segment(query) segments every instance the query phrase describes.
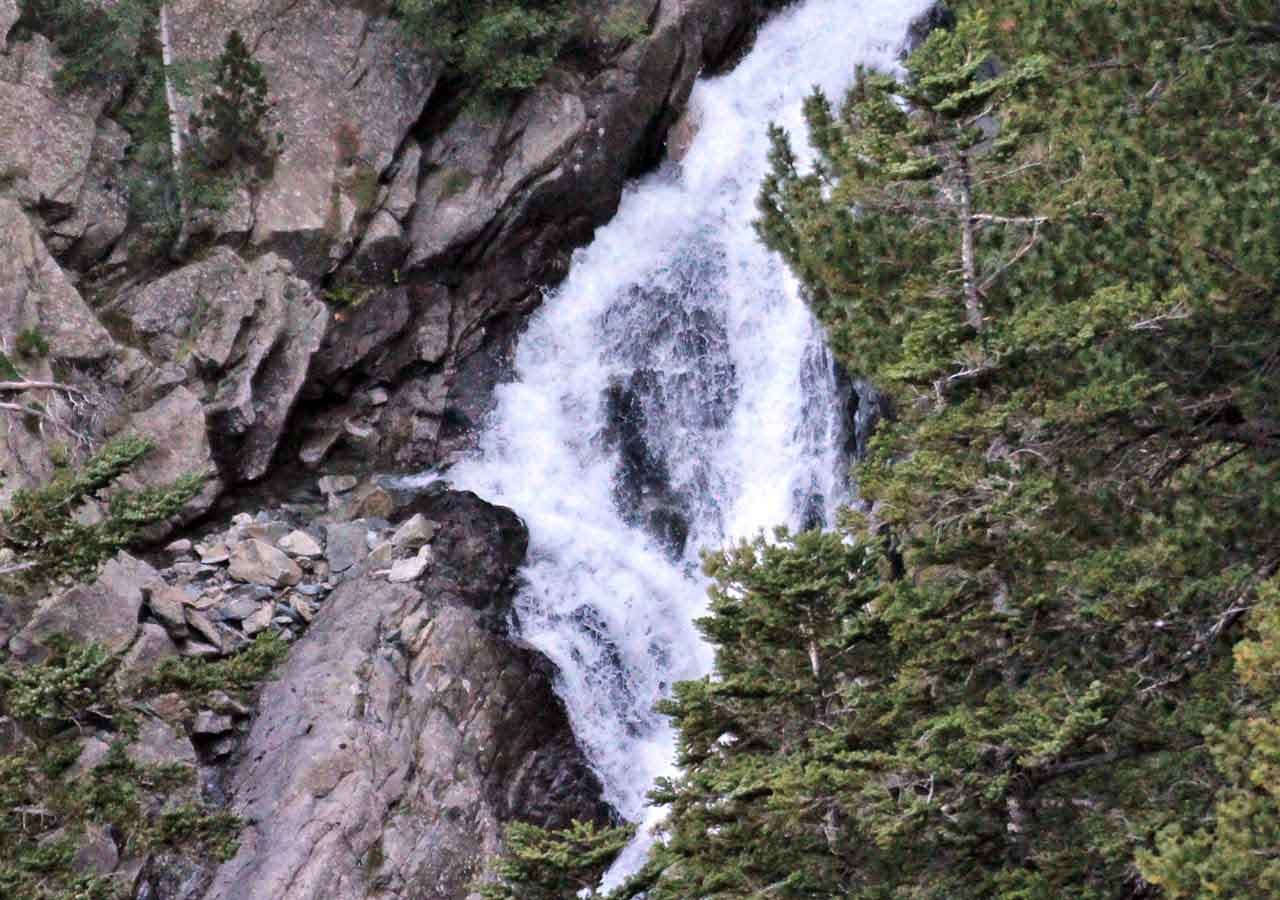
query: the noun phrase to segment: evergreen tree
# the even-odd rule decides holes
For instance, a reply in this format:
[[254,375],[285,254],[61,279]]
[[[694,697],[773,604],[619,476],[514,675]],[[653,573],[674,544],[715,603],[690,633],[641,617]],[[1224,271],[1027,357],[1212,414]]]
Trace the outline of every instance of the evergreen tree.
[[607,866],[634,836],[634,827],[599,828],[591,823],[576,821],[568,828],[554,832],[524,823],[514,823],[506,829],[507,856],[496,867],[497,882],[477,885],[480,896],[487,900],[557,900],[564,897],[595,896],[594,890]]
[[106,498],[106,514],[101,521],[87,525],[75,516],[84,501],[101,495],[151,451],[154,445],[145,438],[129,435],[110,441],[79,469],[61,468],[45,486],[15,492],[8,509],[0,513],[0,546],[12,551],[18,561],[10,570],[32,578],[80,578],[90,575],[99,564],[120,549],[139,539],[148,527],[176,515],[199,491],[204,480],[196,474],[186,475],[170,485],[138,491],[112,490]]
[[271,108],[268,98],[268,84],[262,67],[255,59],[239,30],[232,30],[226,40],[224,49],[219,59],[213,87],[203,100],[200,112],[192,115],[191,124],[200,162],[208,168],[218,168],[235,161],[251,164],[261,163],[271,158],[277,149],[277,141],[266,133],[266,121]]

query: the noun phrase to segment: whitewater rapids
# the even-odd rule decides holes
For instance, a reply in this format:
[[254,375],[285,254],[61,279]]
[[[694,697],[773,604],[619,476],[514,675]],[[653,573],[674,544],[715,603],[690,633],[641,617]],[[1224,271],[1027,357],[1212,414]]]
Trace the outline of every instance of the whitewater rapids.
[[[693,625],[707,603],[698,553],[785,523],[797,528],[825,521],[846,497],[846,417],[832,360],[791,275],[754,234],[755,199],[766,170],[767,124],[782,124],[803,151],[802,99],[816,86],[838,99],[860,64],[892,70],[910,22],[931,4],[925,0],[807,0],[770,20],[749,54],[730,74],[698,82],[692,97],[700,128],[683,160],[637,182],[626,193],[616,216],[574,260],[570,276],[532,318],[517,347],[514,382],[500,387],[478,451],[447,474],[453,484],[514,509],[530,527],[531,547],[517,608],[519,632],[560,667],[559,688],[582,746],[602,779],[608,800],[632,822],[646,819],[645,796],[655,778],[673,770],[673,734],[652,706],[676,681],[708,674],[713,656]],[[649,846],[642,838],[623,856],[609,883],[637,868]]]

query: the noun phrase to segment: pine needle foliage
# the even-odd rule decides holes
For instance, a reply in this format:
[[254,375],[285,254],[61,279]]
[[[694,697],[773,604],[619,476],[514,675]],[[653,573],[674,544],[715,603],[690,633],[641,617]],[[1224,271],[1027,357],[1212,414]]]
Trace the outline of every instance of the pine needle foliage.
[[512,823],[505,832],[507,854],[496,866],[497,882],[476,885],[483,900],[556,900],[560,898],[596,896],[595,889],[603,872],[634,835],[635,829],[630,826],[603,828],[589,822],[575,821],[567,829],[549,830],[526,823]]
[[[50,579],[84,577],[92,573],[102,561],[140,538],[148,527],[176,515],[200,491],[204,478],[194,473],[182,477],[170,485],[133,491],[116,489],[103,498],[103,492],[150,453],[154,444],[144,437],[130,434],[109,441],[80,468],[60,468],[50,482],[37,488],[16,491],[7,510],[0,512],[0,545],[13,551],[21,562],[30,566],[24,573],[29,577]],[[75,516],[85,500],[104,498],[107,510],[101,521],[87,524]]]
[[120,0],[107,4],[86,0],[20,0],[21,24],[50,35],[55,47],[67,60],[55,78],[62,89],[73,91],[94,87],[127,85],[137,74],[144,56],[138,51],[154,27],[161,0]]
[[[1280,686],[1272,673],[1280,541],[1279,341],[1280,239],[1273,137],[1280,132],[1280,23],[1270,2],[998,3],[963,4],[955,31],[934,33],[908,61],[904,79],[864,71],[841,105],[815,94],[806,111],[818,165],[802,171],[786,135],[774,131],[773,170],[762,191],[760,233],[797,271],[843,362],[889,390],[901,415],[881,431],[856,475],[869,516],[850,518],[841,540],[817,554],[802,540],[711,557],[718,583],[705,633],[717,648],[717,678],[679,687],[670,709],[681,732],[681,776],[653,795],[671,809],[667,840],[650,867],[648,897],[850,897],[977,898],[1275,896],[1278,809],[1273,779]],[[829,581],[826,567],[862,546],[869,562],[843,559],[844,583],[820,587],[832,614],[809,625],[790,591]]]
[[567,3],[556,0],[396,0],[395,9],[407,33],[441,56],[454,71],[470,80],[484,94],[501,96],[528,90],[537,84],[558,56],[570,35],[573,17]]
[[202,99],[200,111],[190,117],[196,161],[208,169],[218,169],[236,161],[249,165],[258,165],[272,158],[278,150],[278,139],[267,134],[266,123],[271,110],[268,84],[263,68],[254,58],[241,33],[233,29],[228,36],[218,62],[212,86]]

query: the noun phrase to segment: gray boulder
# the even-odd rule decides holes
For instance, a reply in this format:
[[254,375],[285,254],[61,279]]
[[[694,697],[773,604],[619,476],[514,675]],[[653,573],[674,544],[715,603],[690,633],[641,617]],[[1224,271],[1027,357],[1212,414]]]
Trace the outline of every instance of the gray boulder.
[[8,33],[17,22],[21,14],[16,0],[0,0],[0,51],[4,50]]
[[164,659],[178,656],[178,650],[169,634],[163,626],[152,623],[146,623],[140,626],[137,638],[117,669],[114,677],[119,687],[126,692],[131,692],[141,688],[146,679]]
[[[52,474],[50,444],[75,445],[71,433],[95,432],[94,423],[82,400],[100,398],[103,391],[77,374],[107,360],[115,344],[48,251],[37,229],[15,201],[0,199],[0,303],[0,347],[23,376],[33,381],[53,381],[55,363],[62,374],[57,380],[83,390],[83,395],[57,390],[29,390],[3,399],[40,403],[44,410],[45,429],[27,429],[22,416],[9,412],[0,413],[0,468],[6,475],[0,491],[1,503],[15,490],[47,479]],[[24,357],[16,352],[18,337],[24,332],[37,332],[48,345],[49,355]]]
[[277,588],[295,585],[302,579],[302,573],[297,564],[282,551],[262,541],[252,539],[237,543],[231,550],[229,571],[232,578],[243,582]]
[[92,584],[76,586],[45,598],[26,627],[11,640],[9,648],[14,657],[23,663],[38,663],[49,655],[48,640],[56,635],[63,635],[81,643],[99,642],[110,652],[121,652],[130,646],[138,630],[139,614],[143,604],[143,590],[161,582],[159,574],[148,564],[122,552],[104,565],[98,578]]

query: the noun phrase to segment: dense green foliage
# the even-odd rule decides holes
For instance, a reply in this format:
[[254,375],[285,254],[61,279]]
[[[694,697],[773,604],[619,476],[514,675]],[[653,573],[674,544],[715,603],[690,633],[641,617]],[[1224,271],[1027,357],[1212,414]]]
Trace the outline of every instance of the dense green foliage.
[[[198,802],[194,785],[196,770],[187,764],[142,764],[131,757],[128,748],[143,715],[135,697],[122,695],[112,677],[119,660],[98,645],[78,645],[55,641],[51,657],[33,667],[0,666],[0,714],[11,717],[22,729],[16,740],[9,722],[0,738],[12,742],[0,759],[0,896],[38,900],[112,900],[126,896],[130,886],[117,879],[82,874],[74,859],[89,828],[107,828],[124,856],[164,847],[225,860],[236,851],[241,821],[234,815]],[[86,773],[75,773],[72,768],[81,752],[81,740],[90,728],[111,743],[104,757]]]
[[54,732],[69,725],[84,726],[93,720],[110,718],[112,706],[107,680],[116,663],[101,645],[62,646],[49,664],[20,669],[0,668],[0,685],[7,713],[35,733]]
[[481,91],[493,94],[523,91],[534,86],[555,60],[570,32],[572,14],[562,0],[396,0],[396,9],[407,32],[441,55],[449,65],[475,83]]
[[571,827],[554,833],[523,823],[512,823],[505,833],[508,855],[499,862],[495,873],[499,881],[477,885],[478,893],[486,900],[555,900],[559,898],[579,896],[580,892],[593,890],[608,865],[635,834],[634,827],[600,828],[590,823],[575,821]]
[[266,678],[272,669],[287,656],[288,645],[272,631],[260,632],[243,650],[227,658],[216,660],[206,660],[195,658],[172,657],[161,661],[149,679],[149,686],[156,690],[174,690],[188,695],[199,696],[212,691],[220,691],[244,694]]
[[761,191],[760,234],[797,272],[843,363],[884,387],[896,410],[856,473],[863,505],[832,535],[785,536],[711,556],[712,608],[700,627],[717,649],[716,677],[679,686],[667,709],[679,727],[681,776],[653,793],[670,811],[664,842],[635,886],[653,900],[750,897],[959,898],[1273,897],[1280,889],[1280,483],[1280,170],[1274,159],[1280,116],[1280,19],[1271,0],[991,1],[961,3],[958,28],[934,34],[911,58],[902,80],[864,71],[844,104],[815,95],[807,109],[817,168],[800,170],[785,135],[775,132],[772,173]]
[[[113,553],[139,539],[148,527],[176,515],[200,490],[204,478],[193,472],[169,485],[138,490],[108,489],[152,450],[152,442],[136,435],[126,435],[108,442],[80,468],[60,468],[51,481],[37,488],[20,490],[13,495],[9,508],[0,513],[0,545],[16,553],[27,575],[40,578],[85,577]],[[101,521],[87,522],[76,517],[84,501],[102,496],[107,508]]]
[[154,30],[161,0],[121,0],[108,4],[85,0],[19,0],[23,21],[30,27],[49,35],[56,48],[67,60],[56,76],[59,82],[68,91],[88,87],[120,86],[130,83],[136,76],[142,55],[139,51]]

